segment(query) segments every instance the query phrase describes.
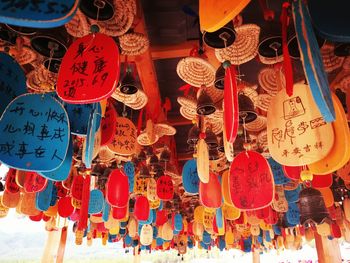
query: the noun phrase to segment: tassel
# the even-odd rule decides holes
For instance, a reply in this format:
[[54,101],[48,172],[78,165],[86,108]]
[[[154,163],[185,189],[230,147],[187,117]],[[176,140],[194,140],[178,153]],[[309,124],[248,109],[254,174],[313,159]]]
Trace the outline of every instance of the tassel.
[[226,135],[227,141],[231,143],[235,141],[237,135],[239,123],[238,95],[237,92],[236,74],[234,66],[227,67],[226,64],[226,68],[224,84],[224,119]]
[[282,37],[283,57],[284,61],[283,62],[286,80],[286,91],[289,96],[293,96],[293,72],[291,59],[289,53],[287,42],[287,35],[288,19],[287,10],[290,6],[289,2],[285,2],[282,6],[281,22],[282,26]]
[[90,197],[90,183],[91,181],[90,172],[88,171],[85,176],[83,188],[82,199],[82,204],[81,204],[79,220],[78,225],[78,230],[83,231],[87,228],[88,220],[88,209]]

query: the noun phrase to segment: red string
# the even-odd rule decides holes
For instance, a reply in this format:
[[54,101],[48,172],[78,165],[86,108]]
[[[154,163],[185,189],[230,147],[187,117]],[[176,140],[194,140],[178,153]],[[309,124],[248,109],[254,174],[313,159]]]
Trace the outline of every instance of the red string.
[[283,63],[285,72],[286,82],[286,91],[289,96],[293,96],[293,72],[291,59],[289,53],[287,41],[287,37],[288,17],[287,10],[290,6],[289,2],[284,2],[282,6],[281,22],[282,30],[282,37],[283,57],[284,58]]
[[142,108],[139,114],[137,128],[137,134],[138,136],[141,132],[142,124],[142,120],[143,116],[144,108]]

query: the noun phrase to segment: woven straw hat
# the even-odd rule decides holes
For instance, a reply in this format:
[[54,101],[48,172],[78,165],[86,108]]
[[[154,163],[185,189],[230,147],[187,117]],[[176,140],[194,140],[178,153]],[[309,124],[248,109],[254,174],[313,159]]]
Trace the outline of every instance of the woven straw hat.
[[266,112],[267,112],[272,99],[272,96],[268,94],[259,94],[258,98],[257,107],[262,110]]
[[176,134],[176,129],[172,126],[168,124],[164,123],[157,123],[159,124],[155,124],[155,132],[159,137],[166,136],[172,136]]
[[19,64],[22,65],[28,64],[34,62],[37,58],[38,56],[36,52],[27,46],[23,46],[21,50],[19,52],[16,47],[15,48],[14,46],[10,48],[9,54],[12,55]]
[[100,28],[100,32],[110,36],[120,36],[124,34],[131,28],[136,10],[135,0],[114,0],[114,8],[115,12],[112,18],[106,21],[100,21],[96,22],[95,20],[89,18],[90,23],[93,24],[97,23]]
[[276,71],[279,69],[270,68],[272,67],[268,67],[263,69],[259,72],[258,77],[259,84],[269,95],[274,96],[278,93],[279,89],[285,87],[285,79],[284,74],[280,74],[281,82],[283,87],[279,87],[279,85],[277,82],[277,76],[278,72]]
[[98,154],[100,162],[105,163],[109,163],[113,162],[116,158],[115,154],[106,146],[101,146]]
[[329,43],[325,43],[321,49],[322,60],[324,65],[324,68],[327,73],[329,73],[341,67],[343,63],[345,58],[343,57],[338,57],[334,55],[334,45]]
[[140,33],[127,33],[119,37],[119,40],[121,49],[121,53],[124,55],[128,55],[133,56],[140,55],[147,51],[149,47],[149,41],[145,35]]
[[65,27],[68,33],[72,36],[78,38],[80,38],[90,33],[90,24],[87,17],[78,9],[75,15],[69,22],[65,24]]
[[204,85],[208,87],[213,86],[215,78],[215,74],[216,70],[209,62],[201,58],[197,57],[187,57],[180,60],[177,65],[177,73],[180,78],[187,83],[192,86],[196,87],[200,87]]
[[156,133],[152,141],[148,135],[147,132],[142,132],[137,138],[137,142],[142,146],[149,146],[155,144],[159,139],[159,137]]
[[141,109],[147,105],[148,99],[147,95],[145,94],[143,90],[139,89],[138,90],[135,94],[123,94],[120,90],[118,86],[113,93],[111,97],[118,101],[135,110],[137,110]]
[[245,24],[235,28],[236,32],[236,39],[234,43],[230,46],[226,48],[222,49],[215,49],[215,54],[217,58],[220,62],[224,62],[226,60],[230,60],[231,64],[238,65],[245,63],[253,59],[257,54],[258,50],[260,27],[254,24]]
[[255,120],[249,123],[247,123],[244,125],[245,129],[249,132],[259,132],[265,129],[266,129],[267,123],[267,118],[263,116],[258,116]]
[[258,135],[257,139],[258,145],[261,150],[266,151],[268,149],[268,145],[267,130],[262,130],[264,131],[261,131]]
[[33,70],[27,74],[27,79],[26,83],[29,88],[34,91],[37,92],[41,93],[46,92],[50,92],[55,91],[55,85],[57,81],[57,74],[54,73],[48,70],[42,65],[40,65],[40,66]]

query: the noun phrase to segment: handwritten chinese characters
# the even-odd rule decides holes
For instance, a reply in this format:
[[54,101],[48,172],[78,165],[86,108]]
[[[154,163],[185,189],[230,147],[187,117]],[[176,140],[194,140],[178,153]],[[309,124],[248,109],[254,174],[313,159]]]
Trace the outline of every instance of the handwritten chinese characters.
[[135,153],[136,152],[137,140],[136,142],[137,136],[137,130],[135,126],[132,122],[132,121],[126,118],[122,117],[118,117],[116,121],[116,131],[114,137],[112,141],[108,146],[109,149],[114,152],[121,155],[131,155]]
[[326,156],[333,146],[334,140],[334,132],[331,124],[326,122],[320,114],[316,105],[313,100],[308,86],[300,83],[294,85],[294,92],[292,97],[288,97],[285,90],[281,90],[273,99],[268,110],[268,122],[267,127],[269,151],[274,159],[279,163],[285,165],[296,166],[309,164],[317,161]]
[[119,53],[117,45],[113,39],[103,34],[98,33],[89,35],[77,40],[71,45],[63,59],[59,73],[57,84],[57,92],[59,97],[64,101],[71,103],[87,103],[96,102],[109,97],[112,93],[119,79]]
[[5,53],[0,53],[0,110],[0,114],[4,111],[7,105],[14,99],[18,96],[26,93],[26,80],[24,72],[20,66],[12,57]]
[[235,207],[246,210],[250,210],[262,208],[267,206],[272,202],[274,194],[274,184],[271,170],[265,158],[258,153],[251,151],[246,151],[238,154],[231,164],[229,180],[231,199]]
[[39,171],[50,171],[59,167],[64,160],[66,155],[69,141],[69,133],[70,133],[67,114],[60,103],[49,95],[27,94],[18,97],[7,107],[0,122],[0,161],[9,166],[22,170]]
[[189,193],[195,194],[198,193],[199,189],[199,179],[197,171],[197,164],[195,159],[194,159],[187,161],[186,164],[185,163],[182,174],[182,180],[184,188],[185,191]]

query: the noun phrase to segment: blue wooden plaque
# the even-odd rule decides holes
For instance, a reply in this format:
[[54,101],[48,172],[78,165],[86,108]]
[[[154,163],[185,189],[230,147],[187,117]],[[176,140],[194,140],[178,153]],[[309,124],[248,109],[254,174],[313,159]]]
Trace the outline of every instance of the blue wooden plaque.
[[301,186],[299,185],[296,189],[289,191],[286,190],[284,191],[286,200],[289,202],[287,203],[294,203],[298,201],[299,199],[299,194],[301,190]]
[[36,208],[41,211],[46,211],[49,209],[52,198],[53,186],[53,182],[49,180],[48,180],[47,184],[44,190],[40,192],[36,193]]
[[96,108],[94,108],[92,112],[91,111],[90,116],[88,124],[88,130],[86,138],[86,146],[84,156],[85,156],[84,161],[86,168],[91,168],[91,166],[93,158],[94,147],[95,139],[95,134],[96,128],[98,124],[97,119]]
[[176,215],[175,213],[174,220],[174,229],[178,230],[176,231],[181,231],[183,229],[183,225],[182,218],[181,214],[177,213]]
[[67,112],[69,119],[70,125],[70,129],[72,134],[82,136],[86,136],[88,131],[88,127],[89,119],[91,114],[94,109],[97,109],[96,114],[96,128],[95,132],[97,131],[100,125],[101,121],[101,107],[100,103],[86,104],[74,104],[64,103],[64,106]]
[[135,168],[133,163],[129,161],[124,164],[124,172],[127,177],[128,177],[129,183],[129,193],[132,193],[134,189],[134,184]]
[[275,185],[282,185],[287,183],[291,181],[290,180],[289,178],[285,176],[282,165],[280,164],[272,158],[270,158],[269,157],[268,162],[271,168],[271,170],[273,174]]
[[300,211],[298,206],[297,203],[289,203],[288,206],[288,211],[286,213],[286,218],[288,223],[292,225],[295,225],[300,224]]
[[0,22],[2,23],[19,26],[38,28],[49,28],[61,26],[68,22],[71,18],[72,19],[78,7],[79,0],[41,0],[37,1],[21,0],[0,0]]
[[10,103],[5,110],[0,121],[0,161],[8,166],[23,170],[42,172],[52,171],[61,166],[65,159],[68,148],[70,130],[67,113],[61,104],[50,95],[42,94],[25,94],[19,96]]
[[63,181],[67,179],[69,175],[71,169],[73,152],[72,138],[70,138],[69,145],[66,156],[62,164],[56,169],[52,171],[48,172],[39,172],[39,174],[48,179],[54,181]]
[[105,201],[103,194],[100,190],[96,189],[90,191],[90,196],[88,209],[88,213],[91,214],[96,214],[101,212],[103,208]]
[[192,194],[197,194],[199,191],[199,177],[197,171],[197,163],[195,159],[193,159],[186,162],[183,168],[182,175],[183,186],[185,191]]
[[110,206],[106,201],[107,200],[104,200],[104,204],[102,212],[102,218],[104,222],[107,222],[109,218],[110,210],[111,207]]
[[26,83],[26,79],[24,71],[21,67],[11,56],[4,52],[0,52],[0,115],[3,113],[7,105],[14,99],[18,96],[27,93]]

